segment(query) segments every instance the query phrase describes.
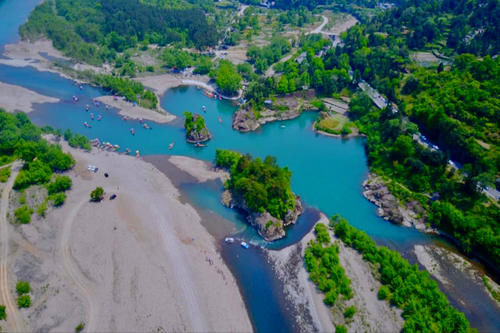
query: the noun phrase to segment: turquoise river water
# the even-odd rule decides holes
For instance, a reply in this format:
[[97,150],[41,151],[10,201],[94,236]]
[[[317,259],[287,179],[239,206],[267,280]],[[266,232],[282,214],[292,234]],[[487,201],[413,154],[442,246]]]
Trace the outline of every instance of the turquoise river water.
[[[415,260],[410,252],[414,245],[434,242],[434,238],[411,229],[393,225],[376,216],[376,208],[361,195],[361,184],[368,172],[363,138],[343,140],[319,135],[310,130],[317,114],[313,112],[305,113],[297,119],[279,123],[266,124],[260,131],[243,134],[231,129],[231,120],[235,107],[229,102],[210,99],[194,87],[182,87],[169,90],[161,99],[161,106],[178,117],[174,122],[167,124],[150,123],[152,130],[143,129],[138,121],[131,120],[123,121],[116,111],[92,107],[90,112],[103,117],[101,121],[91,120],[84,108],[86,104],[92,105],[92,98],[105,94],[104,90],[85,85],[82,91],[70,81],[56,74],[38,71],[31,67],[13,67],[0,65],[0,81],[25,87],[41,94],[58,98],[61,102],[53,104],[38,104],[29,116],[37,125],[49,125],[63,130],[67,128],[87,136],[120,145],[121,149],[139,150],[142,155],[184,155],[212,162],[217,148],[234,150],[260,157],[275,155],[280,165],[289,167],[293,174],[292,185],[294,192],[300,195],[308,208],[297,224],[289,229],[285,239],[270,244],[262,241],[252,228],[248,228],[237,213],[220,205],[220,187],[216,188],[202,184],[186,184],[181,187],[182,192],[197,209],[211,211],[232,222],[239,229],[237,237],[270,249],[278,249],[295,242],[309,231],[320,211],[330,215],[339,213],[348,219],[352,225],[365,231],[379,243],[398,250],[411,260]],[[245,251],[236,246],[229,248],[221,243],[224,258],[237,278],[254,326],[259,331],[295,331],[295,323],[280,290],[280,285],[266,261],[258,246]],[[439,285],[454,305],[464,312],[473,325],[483,331],[499,330],[500,324],[500,311],[482,289],[459,274],[450,275],[452,286]],[[18,41],[18,26],[23,22],[38,0],[19,1],[5,0],[0,3],[0,50],[6,43]],[[206,148],[197,148],[185,142],[182,113],[187,110],[202,113],[210,130],[214,136]],[[83,127],[83,121],[91,122],[92,128]],[[71,100],[74,94],[81,99],[76,103]],[[175,140],[175,147],[168,151],[168,145]],[[135,137],[130,134],[130,127],[136,130]],[[206,113],[202,112],[202,105],[206,106]]]

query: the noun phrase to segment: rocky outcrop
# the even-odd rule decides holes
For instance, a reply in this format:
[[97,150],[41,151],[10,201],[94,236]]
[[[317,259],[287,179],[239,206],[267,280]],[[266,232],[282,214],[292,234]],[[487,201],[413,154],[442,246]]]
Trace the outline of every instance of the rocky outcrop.
[[186,141],[190,143],[194,143],[205,142],[211,139],[211,135],[209,131],[204,124],[204,120],[201,124],[200,126],[198,121],[197,121],[201,116],[202,115],[196,114],[197,113],[193,114],[193,122],[194,126],[189,130],[189,133],[186,129]]
[[222,195],[222,203],[227,207],[240,209],[247,214],[247,221],[256,228],[259,234],[267,241],[273,241],[285,237],[286,234],[285,227],[295,223],[303,210],[302,204],[299,197],[296,197],[295,203],[295,207],[293,210],[289,210],[283,220],[278,219],[274,217],[268,212],[259,213],[253,212],[246,206],[245,201],[241,196],[233,196],[229,190],[225,190]]
[[316,108],[307,102],[315,97],[314,91],[302,91],[280,97],[271,105],[267,105],[262,111],[258,111],[246,105],[233,114],[233,121],[232,125],[234,129],[243,132],[254,131],[264,124],[275,121],[287,120],[297,118],[301,114],[303,110],[311,110]]
[[402,224],[409,227],[413,227],[419,230],[430,232],[434,232],[434,230],[426,226],[426,220],[423,207],[415,200],[404,205],[390,192],[382,178],[370,173],[367,179],[363,183],[363,194],[367,199],[378,207],[378,215],[391,222],[397,224]]

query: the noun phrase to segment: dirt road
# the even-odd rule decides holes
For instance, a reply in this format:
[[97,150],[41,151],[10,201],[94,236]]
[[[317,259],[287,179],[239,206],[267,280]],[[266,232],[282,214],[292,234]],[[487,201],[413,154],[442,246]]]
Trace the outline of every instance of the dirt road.
[[9,202],[9,196],[18,173],[23,163],[17,161],[12,164],[12,173],[2,192],[0,207],[1,216],[0,217],[0,239],[1,243],[0,262],[0,304],[6,305],[7,323],[7,327],[6,331],[24,332],[30,330],[25,325],[19,312],[14,298],[9,289],[8,276],[8,272],[9,238],[8,233],[9,223],[7,219],[7,214]]

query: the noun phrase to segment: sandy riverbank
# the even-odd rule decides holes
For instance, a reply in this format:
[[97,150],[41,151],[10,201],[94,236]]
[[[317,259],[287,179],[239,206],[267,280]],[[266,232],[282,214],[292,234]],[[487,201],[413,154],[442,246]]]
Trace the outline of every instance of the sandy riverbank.
[[[312,229],[300,242],[279,251],[268,251],[269,256],[274,263],[279,277],[285,281],[285,292],[295,307],[302,315],[300,329],[305,332],[333,332],[335,324],[343,324],[343,309],[348,306],[355,305],[358,311],[354,317],[353,321],[346,325],[350,331],[356,332],[360,331],[373,332],[395,332],[400,331],[403,325],[403,319],[401,315],[401,310],[390,306],[387,302],[378,300],[377,293],[381,284],[373,277],[371,268],[368,263],[364,261],[359,253],[352,249],[344,246],[341,241],[335,238],[339,245],[339,258],[347,276],[351,279],[354,298],[342,304],[338,303],[333,309],[325,305],[323,301],[324,296],[309,279],[303,263],[303,255],[309,241],[315,239],[314,233]],[[318,223],[328,224],[328,218],[322,214]]]
[[176,155],[168,157],[169,162],[198,180],[198,182],[205,182],[209,180],[214,180],[219,179],[224,183],[230,176],[228,172],[223,170],[214,170],[211,164],[205,161],[195,159],[185,156]]
[[33,111],[33,103],[56,103],[60,101],[59,99],[47,96],[41,95],[37,93],[22,87],[8,84],[0,82],[0,107],[4,109],[9,112],[20,111],[29,112]]
[[[13,226],[11,281],[23,279],[31,281],[33,306],[21,312],[32,330],[73,331],[79,322],[84,322],[88,331],[251,331],[252,327],[235,279],[216,250],[215,240],[200,223],[200,217],[191,206],[180,201],[178,191],[167,177],[150,164],[133,157],[95,150],[90,153],[71,149],[65,145],[77,161],[77,166],[67,174],[74,180],[65,205],[57,209],[51,208],[44,219],[35,218],[30,225]],[[89,193],[97,186],[102,186],[106,192],[105,200],[99,203],[89,203]],[[87,171],[87,164],[97,165],[99,169],[97,173]],[[113,192],[118,197],[111,201],[109,197]]]
[[158,110],[153,110],[138,106],[133,106],[133,104],[122,99],[114,100],[114,96],[101,96],[95,99],[114,108],[119,109],[119,114],[134,119],[141,119],[153,121],[159,123],[166,123],[171,121],[176,118],[174,115],[167,112],[162,109]]

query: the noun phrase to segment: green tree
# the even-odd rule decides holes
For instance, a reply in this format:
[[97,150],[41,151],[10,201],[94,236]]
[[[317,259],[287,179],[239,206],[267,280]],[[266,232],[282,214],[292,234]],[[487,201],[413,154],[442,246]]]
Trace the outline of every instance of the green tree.
[[22,295],[17,298],[18,307],[21,308],[26,308],[30,307],[31,303],[31,299],[29,295]]
[[91,201],[98,202],[102,200],[103,198],[104,193],[104,189],[101,187],[96,187],[90,194]]
[[225,94],[232,95],[238,92],[241,87],[241,82],[242,78],[241,77],[236,70],[234,65],[230,62],[223,59],[220,63],[216,73],[216,82],[220,90]]
[[19,296],[23,295],[24,294],[28,294],[30,291],[30,285],[28,281],[18,281],[16,285],[16,290]]
[[7,317],[6,312],[6,306],[4,305],[0,305],[0,320],[6,320]]

